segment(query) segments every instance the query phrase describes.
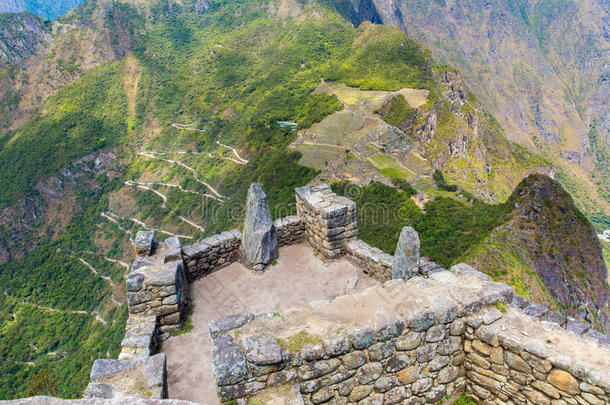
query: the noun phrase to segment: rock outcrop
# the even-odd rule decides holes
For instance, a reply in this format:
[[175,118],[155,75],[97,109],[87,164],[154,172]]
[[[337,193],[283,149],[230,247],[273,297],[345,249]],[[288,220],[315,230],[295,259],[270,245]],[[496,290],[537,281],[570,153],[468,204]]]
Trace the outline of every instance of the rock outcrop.
[[392,271],[392,279],[408,279],[412,277],[413,273],[417,273],[420,260],[420,242],[418,234],[412,227],[405,226],[402,230],[399,238],[394,256]]
[[240,249],[240,254],[241,262],[247,267],[260,272],[278,256],[278,249],[276,229],[270,211],[267,198],[260,185],[256,183],[252,183],[249,189],[247,201],[245,221],[242,237],[242,241]]

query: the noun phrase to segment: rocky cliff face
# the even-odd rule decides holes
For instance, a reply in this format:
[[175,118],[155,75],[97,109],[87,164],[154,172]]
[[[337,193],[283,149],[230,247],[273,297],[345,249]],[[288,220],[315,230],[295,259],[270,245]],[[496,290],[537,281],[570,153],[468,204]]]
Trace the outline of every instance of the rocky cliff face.
[[13,24],[0,23],[0,103],[0,133],[18,129],[34,115],[46,98],[58,88],[74,81],[93,68],[123,56],[127,50],[134,46],[140,28],[137,19],[140,10],[130,5],[102,0],[93,0],[59,21],[46,24],[32,14],[4,15],[7,20],[16,20]]
[[51,40],[49,25],[44,22],[38,17],[28,12],[14,14],[6,14],[0,15],[0,68],[9,65],[21,62],[21,61],[34,55]]
[[[377,0],[351,0],[347,12],[355,25],[367,20],[397,26],[429,47],[436,60],[459,68],[464,74],[467,84],[505,129],[509,138],[550,158],[568,177],[562,182],[576,198],[580,207],[587,209],[587,214],[608,212],[609,183],[607,173],[610,132],[608,49],[610,45],[608,30],[608,3],[600,0],[574,1],[520,1],[494,0],[490,2],[461,2],[452,0],[424,2]],[[598,132],[591,134],[592,126]]]
[[610,289],[607,283],[608,273],[598,238],[592,225],[575,206],[572,199],[557,182],[545,176],[531,175],[521,182],[507,203],[512,207],[511,219],[494,230],[481,245],[468,254],[468,262],[489,273],[512,283],[519,292],[529,296],[532,300],[552,306],[564,313],[584,320],[607,331],[610,327]]

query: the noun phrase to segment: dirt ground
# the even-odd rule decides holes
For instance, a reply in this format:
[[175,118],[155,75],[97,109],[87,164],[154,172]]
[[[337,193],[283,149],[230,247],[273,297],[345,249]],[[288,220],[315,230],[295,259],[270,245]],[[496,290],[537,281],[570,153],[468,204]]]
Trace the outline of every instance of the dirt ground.
[[315,256],[309,245],[301,244],[280,248],[277,264],[269,267],[263,274],[255,274],[237,263],[231,265],[191,284],[191,298],[194,306],[191,318],[194,330],[183,335],[172,337],[163,344],[162,350],[167,354],[167,365],[169,398],[182,399],[212,405],[219,404],[212,375],[211,362],[211,339],[208,329],[209,321],[228,314],[274,312],[303,306],[310,302],[362,291],[378,283],[345,259],[326,263]]

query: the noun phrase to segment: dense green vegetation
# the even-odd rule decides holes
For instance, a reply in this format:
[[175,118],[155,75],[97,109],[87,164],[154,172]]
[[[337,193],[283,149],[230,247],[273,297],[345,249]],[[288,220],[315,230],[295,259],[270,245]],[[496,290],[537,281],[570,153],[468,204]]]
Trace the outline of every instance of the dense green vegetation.
[[425,213],[421,213],[419,209],[406,193],[380,183],[374,183],[365,187],[344,183],[336,183],[332,187],[335,192],[343,195],[348,189],[350,197],[354,199],[358,205],[358,213],[359,235],[362,240],[393,255],[401,228],[408,225],[415,228],[419,234],[422,255],[428,256],[434,261],[447,267],[454,263],[466,250],[482,240],[496,227],[505,221],[508,207],[506,204],[490,205],[477,200],[470,204],[450,198],[438,198],[425,204]]
[[399,126],[404,120],[408,119],[412,119],[415,114],[416,110],[410,107],[405,98],[401,93],[397,96],[392,98],[390,102],[388,107],[387,112],[383,113],[383,117],[386,122],[391,125],[395,126]]
[[418,193],[416,189],[406,180],[402,178],[392,178],[392,184],[396,187],[410,196],[412,196]]
[[116,80],[121,64],[115,63],[95,69],[72,85],[65,87],[45,102],[47,113],[30,121],[14,133],[7,135],[0,151],[0,172],[4,173],[0,180],[0,186],[3,191],[0,197],[0,205],[5,206],[32,192],[37,181],[54,174],[74,160],[90,152],[121,143],[126,130],[125,112],[126,102],[121,82]]

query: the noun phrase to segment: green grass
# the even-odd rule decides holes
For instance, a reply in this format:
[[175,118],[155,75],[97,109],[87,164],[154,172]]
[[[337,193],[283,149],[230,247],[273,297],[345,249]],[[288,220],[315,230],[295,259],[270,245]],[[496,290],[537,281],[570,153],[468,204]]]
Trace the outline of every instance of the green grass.
[[454,405],[477,405],[477,404],[472,397],[470,397],[464,394],[462,394],[459,398],[455,400]]
[[322,344],[323,342],[322,338],[318,336],[312,335],[305,331],[300,331],[295,335],[291,336],[286,339],[277,339],[278,344],[283,348],[288,350],[292,353],[298,353],[305,345],[310,344]]

